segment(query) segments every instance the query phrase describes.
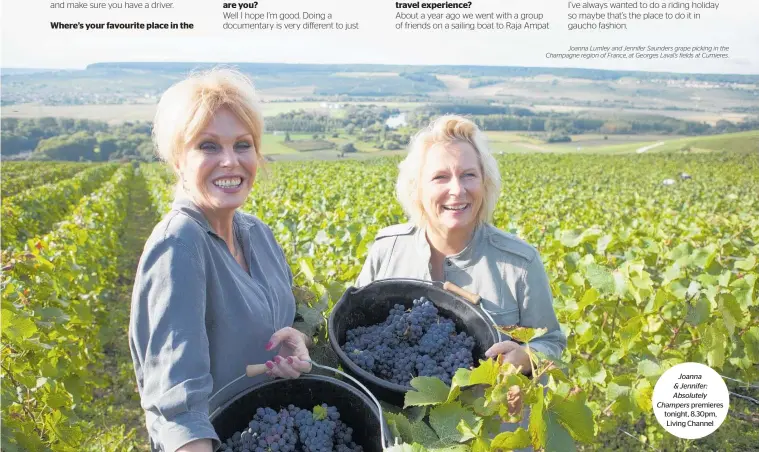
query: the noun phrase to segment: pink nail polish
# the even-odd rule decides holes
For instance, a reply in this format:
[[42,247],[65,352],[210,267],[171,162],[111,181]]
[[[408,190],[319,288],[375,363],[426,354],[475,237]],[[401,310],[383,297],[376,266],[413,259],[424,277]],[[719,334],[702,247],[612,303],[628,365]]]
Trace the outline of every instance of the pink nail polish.
[[274,365],[271,361],[267,361],[266,363],[266,367],[270,369],[273,369]]
[[280,364],[282,359],[282,358],[278,355],[274,358],[277,364]]
[[267,351],[271,349],[273,347],[273,343],[274,342],[270,341],[266,344],[265,348]]
[[287,361],[289,364],[293,364],[293,360],[292,357],[287,357]]

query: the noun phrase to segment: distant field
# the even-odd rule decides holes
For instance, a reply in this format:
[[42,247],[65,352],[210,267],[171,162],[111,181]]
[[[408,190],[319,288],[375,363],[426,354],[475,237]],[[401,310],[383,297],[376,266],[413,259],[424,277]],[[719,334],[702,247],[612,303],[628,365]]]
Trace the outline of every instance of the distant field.
[[[289,147],[285,146],[283,143],[284,139],[284,135],[279,135],[265,134],[262,138],[262,153],[265,155],[274,154],[278,154],[297,153],[298,151]],[[291,135],[291,139],[296,139],[295,133]]]
[[495,152],[518,153],[531,153],[538,152],[561,153],[616,154],[634,153],[638,152],[643,148],[656,145],[645,151],[653,153],[670,152],[676,152],[688,148],[692,153],[700,152],[729,151],[747,152],[752,151],[759,152],[759,130],[739,133],[697,137],[681,137],[661,135],[607,135],[609,140],[604,140],[602,135],[589,134],[572,136],[573,141],[569,143],[545,143],[535,139],[512,132],[487,132],[491,149]]
[[[326,158],[330,159],[336,156],[339,151],[340,146],[351,141],[359,152],[356,154],[385,152],[380,149],[375,148],[373,143],[360,141],[355,137],[347,137],[343,134],[338,138],[333,138],[328,135],[324,140],[318,140],[336,144],[334,149],[325,149],[309,150],[314,148],[308,147],[301,150],[296,149],[299,145],[296,143],[314,142],[312,134],[296,133],[291,133],[290,137],[294,142],[293,147],[289,146],[284,143],[285,134],[277,135],[266,133],[262,139],[263,154],[272,156],[277,155],[283,157],[287,155],[287,160],[294,159],[308,158],[319,159]],[[303,154],[299,157],[293,154]]]
[[690,148],[690,152],[732,151],[739,152],[752,152],[759,153],[759,131],[751,131],[738,133],[700,137],[691,137],[672,140],[650,152],[664,152],[679,151],[685,148]]
[[[103,105],[81,105],[51,106],[31,104],[20,104],[2,107],[2,117],[30,118],[51,117],[62,117],[78,119],[87,119],[105,121],[111,123],[118,123],[126,121],[151,121],[155,113],[155,104],[125,104]],[[281,113],[300,110],[327,112],[334,116],[344,116],[346,110],[342,106],[359,105],[373,105],[397,108],[403,111],[412,110],[425,104],[414,102],[306,102],[263,102],[262,107],[265,116],[274,116]],[[328,108],[327,105],[339,104],[341,108]]]
[[283,141],[283,145],[291,148],[299,152],[307,152],[323,150],[329,150],[335,148],[335,144],[329,141],[320,139],[307,139],[305,140],[293,140],[289,142],[285,143]]
[[51,117],[61,117],[79,119],[85,119],[105,121],[109,123],[119,123],[127,121],[152,121],[155,113],[155,104],[125,104],[103,105],[73,105],[51,106],[29,104],[8,105],[2,108],[2,117],[30,118]]
[[331,75],[342,77],[354,77],[352,78],[361,77],[395,77],[400,75],[396,72],[336,72]]

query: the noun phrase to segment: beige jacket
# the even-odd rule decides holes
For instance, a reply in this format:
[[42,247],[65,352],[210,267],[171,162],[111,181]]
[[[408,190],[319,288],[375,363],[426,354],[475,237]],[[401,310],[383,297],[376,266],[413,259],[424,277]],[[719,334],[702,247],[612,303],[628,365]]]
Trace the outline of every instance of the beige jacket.
[[[483,300],[482,305],[499,325],[517,325],[534,328],[548,328],[548,333],[530,342],[530,346],[535,350],[558,359],[566,346],[566,338],[560,328],[553,307],[553,301],[546,273],[538,253],[535,248],[515,236],[501,231],[489,224],[483,224],[477,228],[469,245],[462,252],[445,258],[444,279],[481,296]],[[360,287],[379,279],[401,277],[431,280],[430,263],[431,252],[423,230],[409,224],[399,224],[379,230],[356,284]]]

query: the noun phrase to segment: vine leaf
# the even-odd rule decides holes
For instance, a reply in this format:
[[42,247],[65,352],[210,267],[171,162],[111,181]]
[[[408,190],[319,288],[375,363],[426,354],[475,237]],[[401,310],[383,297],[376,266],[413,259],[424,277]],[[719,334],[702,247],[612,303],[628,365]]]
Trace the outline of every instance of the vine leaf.
[[575,452],[576,450],[575,443],[570,435],[559,422],[558,416],[552,412],[547,412],[545,420],[546,424],[546,439],[545,450],[555,452]]
[[592,287],[598,290],[602,294],[608,295],[613,294],[616,290],[616,284],[612,273],[606,268],[597,264],[589,264],[585,270],[585,275]]
[[536,403],[531,406],[531,411],[529,419],[528,431],[529,431],[533,449],[541,449],[545,447],[546,441],[546,426],[544,416],[544,398],[542,393],[538,394]]
[[450,388],[440,380],[434,377],[416,377],[409,382],[416,391],[408,391],[405,396],[404,408],[412,406],[434,405],[444,403],[448,398]]
[[499,366],[497,362],[491,358],[487,360],[480,360],[480,365],[470,372],[469,385],[484,384],[491,386],[495,385],[499,371]]
[[638,365],[638,373],[646,377],[652,377],[660,375],[663,372],[660,365],[650,360],[641,360]]
[[[554,430],[554,436],[557,428],[566,429],[572,437],[584,443],[589,443],[593,441],[595,428],[593,417],[593,413],[587,405],[584,392],[572,392],[566,397],[554,393],[548,408],[548,414],[554,422],[558,422],[561,426],[552,426],[547,422],[550,437],[552,429]],[[550,447],[546,446],[548,450],[555,450]]]
[[503,432],[498,434],[491,443],[491,450],[509,450],[525,448],[529,447],[531,443],[530,435],[527,430],[521,427],[512,432]]
[[434,407],[430,412],[429,418],[430,424],[440,439],[441,443],[448,444],[461,441],[464,436],[458,429],[459,422],[463,420],[468,424],[472,425],[476,423],[476,419],[472,411],[465,409],[459,402],[453,402]]
[[389,412],[382,412],[393,434],[396,438],[400,438],[401,441],[405,443],[413,443],[414,438],[413,435],[412,423],[403,415]]

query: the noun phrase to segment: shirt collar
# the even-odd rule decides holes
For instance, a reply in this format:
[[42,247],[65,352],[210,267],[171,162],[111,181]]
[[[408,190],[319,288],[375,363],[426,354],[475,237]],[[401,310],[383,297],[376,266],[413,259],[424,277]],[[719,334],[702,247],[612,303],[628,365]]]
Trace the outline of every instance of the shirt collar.
[[[183,213],[191,218],[195,221],[208,233],[218,236],[211,226],[202,210],[184,193],[179,193],[175,198],[172,204],[172,209]],[[240,229],[248,230],[256,225],[254,221],[238,211],[235,211],[233,221]]]
[[[485,224],[480,224],[476,227],[471,239],[465,248],[456,254],[445,257],[459,268],[464,268],[472,265],[477,262],[480,258],[482,248],[480,244],[485,238]],[[422,257],[429,261],[431,254],[430,246],[426,238],[426,234],[424,228],[417,228],[415,235],[416,246]]]

